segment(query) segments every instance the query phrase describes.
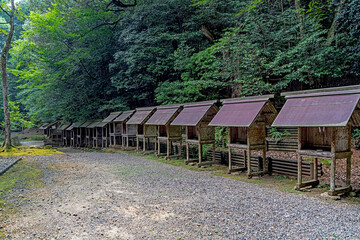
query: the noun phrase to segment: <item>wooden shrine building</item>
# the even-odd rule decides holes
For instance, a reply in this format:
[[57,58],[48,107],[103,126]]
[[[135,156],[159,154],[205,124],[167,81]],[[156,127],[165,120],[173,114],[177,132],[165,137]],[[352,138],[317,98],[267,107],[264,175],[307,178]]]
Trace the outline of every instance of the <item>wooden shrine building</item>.
[[127,126],[127,122],[132,116],[135,112],[135,110],[128,110],[130,111],[125,111],[120,115],[116,118],[115,118],[113,122],[114,134],[110,135],[111,139],[110,143],[112,147],[118,147],[129,148],[130,145],[135,146],[136,140],[136,127],[135,125],[131,125]]
[[[100,140],[101,142],[101,147],[105,148],[110,146],[110,133],[112,133],[114,132],[113,125],[113,120],[117,118],[122,112],[113,112],[111,113],[110,113],[108,117],[107,117],[99,123],[96,127],[97,131],[97,135],[96,146],[99,147],[100,145]],[[101,141],[100,139],[101,137]]]
[[103,120],[97,119],[99,120],[94,120],[86,127],[85,134],[85,146],[90,148],[95,147],[94,142],[94,133],[96,130],[96,126]]
[[77,136],[76,145],[78,147],[82,147],[86,146],[85,141],[86,143],[86,134],[87,126],[88,126],[94,121],[90,120],[85,122],[78,127],[76,131],[76,138]]
[[166,159],[169,159],[171,154],[172,144],[175,141],[179,142],[180,146],[177,157],[181,155],[182,141],[182,137],[181,126],[172,126],[170,125],[173,121],[176,118],[183,108],[183,105],[171,105],[167,106],[158,106],[156,111],[149,119],[145,124],[145,126],[154,126],[157,130],[157,155],[160,156],[161,154],[161,142],[166,142]]
[[85,123],[85,121],[79,121],[81,122],[76,122],[74,123],[65,130],[70,131],[70,146],[75,147],[77,146],[77,135],[78,129],[81,125]]
[[136,150],[139,151],[140,147],[140,139],[142,139],[142,144],[143,152],[145,153],[147,149],[147,145],[150,145],[150,139],[154,139],[155,148],[154,151],[156,148],[156,136],[157,138],[156,130],[156,126],[149,125],[145,125],[145,122],[153,115],[156,110],[156,107],[148,107],[144,108],[137,108],[136,111],[126,124],[129,129],[131,125],[135,125],[136,129]]
[[[198,166],[208,165],[214,163],[215,163],[215,127],[208,125],[213,118],[219,110],[217,105],[219,101],[208,101],[204,102],[201,102],[185,104],[183,109],[170,125],[173,126],[185,126],[186,140],[186,163],[194,162],[194,161],[198,162]],[[213,161],[203,162],[202,149],[203,151],[203,145],[207,144],[212,145],[213,155]],[[190,145],[198,145],[198,160],[190,160],[190,155],[189,153]]]
[[[266,160],[266,126],[270,126],[275,119],[277,114],[277,111],[269,99],[275,97],[272,95],[266,95],[262,96],[227,99],[223,100],[223,106],[210,123],[209,126],[224,127],[228,128],[229,173],[236,171],[247,170],[248,177],[251,178],[253,175],[264,174],[268,172]],[[233,168],[232,159],[232,150],[234,148],[242,150],[244,158],[244,166],[237,168]],[[257,172],[253,172],[251,166],[251,151],[262,151],[262,168],[259,163]]]
[[58,138],[58,145],[64,146],[68,146],[70,143],[70,134],[68,139],[67,137],[67,140],[69,140],[64,142],[64,136],[65,138],[67,131],[66,133],[66,128],[67,128],[72,124],[68,122],[67,123],[65,122],[66,123],[61,123],[59,127],[56,130],[58,136],[55,138]]
[[45,123],[38,129],[43,130],[44,139],[44,143],[47,144],[51,144],[52,135],[55,130],[57,129],[60,124],[60,120],[59,120],[49,123]]
[[[295,188],[299,189],[308,186],[315,186],[319,184],[317,171],[314,171],[314,178],[309,181],[303,181],[302,168],[302,159],[306,157],[310,157],[314,158],[314,166],[316,166],[319,158],[331,160],[330,185],[329,195],[337,195],[342,193],[351,191],[351,184],[350,180],[351,174],[351,158],[352,154],[351,147],[351,127],[360,127],[360,85],[354,86],[314,90],[287,93],[281,94],[286,97],[286,102],[273,124],[274,127],[297,127],[299,136],[298,141],[298,182]],[[336,162],[340,159],[346,159],[346,186],[337,188],[335,184]]]

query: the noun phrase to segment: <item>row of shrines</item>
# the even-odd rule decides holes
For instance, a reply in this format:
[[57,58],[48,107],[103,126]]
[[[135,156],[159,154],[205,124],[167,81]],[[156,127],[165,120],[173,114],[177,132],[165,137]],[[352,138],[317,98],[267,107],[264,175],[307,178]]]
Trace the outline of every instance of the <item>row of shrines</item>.
[[[215,127],[224,127],[228,129],[228,139],[229,172],[242,170],[247,172],[248,176],[267,174],[266,149],[266,127],[298,127],[298,183],[295,187],[299,189],[308,186],[317,186],[319,182],[316,168],[314,178],[303,182],[302,173],[302,163],[304,158],[313,157],[315,169],[319,158],[331,160],[330,196],[351,191],[350,179],[351,167],[351,127],[360,127],[360,85],[339,88],[333,88],[285,93],[281,94],[287,99],[279,114],[272,103],[273,95],[227,99],[218,101],[212,101],[173,105],[142,108],[121,112],[113,112],[103,120],[95,120],[72,123],[63,123],[59,121],[49,124],[45,124],[41,127],[46,137],[65,146],[84,147],[118,147],[146,152],[150,150],[155,151],[157,155],[167,158],[176,158],[180,156],[183,142],[186,146],[186,162],[196,161],[199,166],[215,163]],[[336,160],[345,158],[347,162],[346,175],[346,186],[336,188],[335,183]],[[244,152],[244,166],[239,166],[235,168],[232,164],[232,157],[233,149]],[[262,155],[262,166],[255,170],[251,166],[251,156],[254,152]],[[212,149],[212,161],[203,161],[203,145],[210,145]],[[198,147],[198,160],[190,159],[190,144]],[[162,153],[161,143],[166,145],[166,152]],[[177,147],[178,151],[174,150],[174,142]],[[186,132],[183,140],[183,128]]]

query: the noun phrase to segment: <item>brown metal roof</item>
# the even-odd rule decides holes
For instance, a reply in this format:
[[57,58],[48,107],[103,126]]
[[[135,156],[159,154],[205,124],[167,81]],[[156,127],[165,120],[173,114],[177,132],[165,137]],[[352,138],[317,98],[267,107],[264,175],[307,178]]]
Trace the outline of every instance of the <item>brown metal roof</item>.
[[256,120],[257,116],[264,113],[264,117],[270,119],[267,124],[271,125],[272,121],[275,119],[277,112],[270,102],[268,102],[269,98],[273,97],[273,95],[268,95],[266,96],[261,96],[257,98],[252,97],[250,98],[243,98],[229,99],[223,100],[223,106],[210,123],[209,126],[221,126],[244,127],[248,127]]
[[66,130],[71,130],[75,128],[77,128],[82,125],[85,121],[80,121],[82,122],[76,122],[71,124]]
[[171,124],[171,125],[190,126],[197,126],[206,115],[209,111],[214,105],[217,101],[209,101],[205,102],[201,102],[189,104],[184,104],[184,108],[174,120]]
[[94,120],[89,120],[85,122],[78,127],[82,128],[85,128],[92,123],[93,123]]
[[102,121],[102,122],[106,122],[107,123],[111,122],[119,116],[122,112],[120,110],[119,112],[115,112],[109,113],[111,114]]
[[139,125],[144,124],[152,115],[156,110],[156,108],[154,107],[150,107],[145,108],[140,108],[136,109],[136,111],[132,117],[130,118],[126,124],[130,124]]
[[50,123],[46,123],[42,124],[39,128],[41,130],[47,129],[47,127],[49,124]]
[[87,126],[87,128],[94,128],[98,125],[97,124],[101,122],[103,120],[94,120],[92,123]]
[[338,91],[314,93],[304,94],[305,93],[287,95],[287,101],[274,122],[272,126],[279,127],[281,126],[286,127],[303,127],[340,126],[346,126],[351,120],[352,126],[360,126],[359,109],[360,91],[358,90],[347,90],[345,91]]
[[157,111],[153,114],[145,124],[146,125],[167,125],[176,115],[182,107],[181,105],[169,105],[167,106],[161,106],[157,107]]
[[62,123],[58,128],[58,130],[62,131],[69,127],[71,124],[72,123]]
[[134,114],[135,110],[131,110],[127,111],[122,112],[122,114],[115,119],[114,118],[114,122],[122,122],[126,121]]

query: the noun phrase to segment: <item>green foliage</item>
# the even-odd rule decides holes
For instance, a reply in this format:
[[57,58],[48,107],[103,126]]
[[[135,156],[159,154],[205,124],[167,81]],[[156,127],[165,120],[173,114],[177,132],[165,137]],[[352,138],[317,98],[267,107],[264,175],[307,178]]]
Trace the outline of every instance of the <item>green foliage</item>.
[[274,139],[276,142],[277,143],[282,140],[287,138],[291,133],[286,130],[284,131],[279,131],[277,128],[273,127],[275,128],[271,128],[270,133],[269,132],[270,137]]
[[[202,0],[167,0],[139,1],[136,6],[120,12],[106,10],[107,1],[27,0],[19,2],[22,12],[27,15],[26,21],[22,14],[17,20],[16,40],[11,51],[9,84],[11,89],[10,98],[18,107],[23,119],[29,119],[33,122],[44,122],[62,118],[71,121],[103,117],[111,111],[131,109],[142,106],[196,101],[273,93],[289,90],[336,86],[357,83],[360,75],[360,35],[359,24],[360,0],[346,1],[342,9],[339,0],[315,0],[301,1],[300,12],[295,9],[294,1],[282,1],[248,0],[244,1]],[[334,35],[330,34],[331,26],[337,27]],[[0,14],[0,19],[6,19],[6,14]]]
[[215,142],[216,148],[226,148],[228,143],[228,137],[227,139],[228,133],[228,128],[217,128],[215,132]]

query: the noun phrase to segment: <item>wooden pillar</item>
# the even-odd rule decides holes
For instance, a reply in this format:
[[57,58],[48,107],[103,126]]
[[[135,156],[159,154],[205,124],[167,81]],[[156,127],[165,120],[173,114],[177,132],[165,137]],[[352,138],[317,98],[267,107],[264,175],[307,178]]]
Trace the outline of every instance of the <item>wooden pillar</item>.
[[347,157],[346,173],[346,185],[349,186],[350,186],[351,182],[351,156],[349,157]]
[[299,153],[298,155],[298,185],[299,187],[302,183],[302,157]]
[[244,162],[243,167],[246,168],[247,168],[247,150],[245,149],[243,153],[244,157]]
[[314,159],[314,167],[313,165],[314,169],[313,167],[314,176],[314,180],[318,180],[318,168],[317,170],[318,163],[318,159],[316,156]]
[[266,147],[263,148],[263,155],[262,153],[263,160],[262,158],[263,162],[263,167],[262,171],[265,173],[268,173],[268,167],[266,161]]
[[228,157],[229,161],[229,173],[232,169],[232,155],[231,148],[229,145],[228,150],[229,159]]
[[333,157],[331,159],[331,164],[330,179],[330,191],[334,191],[336,186],[335,185],[335,181],[336,165],[336,159],[337,158]]
[[139,138],[137,135],[136,140],[136,150],[139,151]]
[[158,147],[157,150],[157,154],[160,155],[161,153],[161,149],[160,138],[157,139],[158,145],[157,143]]
[[199,163],[202,163],[202,145],[199,141],[198,148],[198,154],[199,156],[198,155],[199,161]]
[[251,178],[252,176],[251,159],[251,151],[249,147],[247,150],[248,154],[247,155],[247,169],[248,167],[247,171],[248,170],[247,172],[248,178]]
[[171,143],[169,139],[167,137],[167,149],[166,156],[169,157],[170,155],[170,145]]
[[[143,152],[145,152],[146,151],[146,140],[147,140],[144,134],[144,137],[143,137]],[[145,134],[145,133],[144,133]]]
[[186,142],[186,159],[189,160],[189,144],[190,143]]
[[180,157],[182,152],[182,148],[183,142],[182,144],[182,139],[180,139],[180,146],[178,150],[178,154]]
[[216,151],[215,143],[213,143],[213,154],[212,152],[213,158],[214,163],[216,159],[215,151]]

